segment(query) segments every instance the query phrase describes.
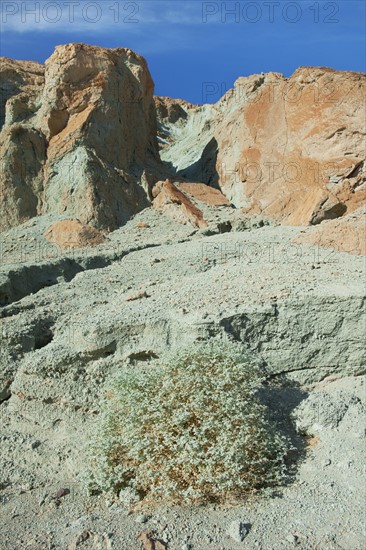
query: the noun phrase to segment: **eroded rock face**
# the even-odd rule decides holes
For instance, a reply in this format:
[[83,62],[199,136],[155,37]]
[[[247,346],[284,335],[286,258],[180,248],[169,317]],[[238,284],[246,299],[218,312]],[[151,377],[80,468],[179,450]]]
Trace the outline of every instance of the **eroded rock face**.
[[0,153],[1,157],[0,168],[1,209],[0,230],[19,224],[28,219],[37,215],[41,206],[44,187],[43,171],[46,160],[46,141],[42,132],[28,125],[17,122],[9,126],[5,125],[0,135]]
[[[52,212],[73,216],[98,228],[111,229],[123,224],[134,214],[149,205],[151,187],[154,181],[154,174],[160,163],[156,138],[156,122],[153,95],[154,84],[144,59],[130,50],[121,48],[108,49],[80,44],[69,44],[57,47],[53,55],[46,61],[44,69],[35,63],[6,61],[5,79],[9,97],[6,102],[5,124],[0,138],[4,156],[1,186],[4,193],[4,214],[0,223],[0,230],[16,225],[35,215]],[[30,96],[27,103],[24,98]]]
[[188,116],[187,111],[193,108],[197,108],[197,105],[194,105],[184,100],[180,99],[173,99],[168,97],[156,96],[155,95],[154,99],[156,110],[157,115],[159,120],[166,123],[174,124],[181,120],[187,120]]
[[366,182],[363,120],[366,115],[364,102],[366,80],[364,73],[342,72],[324,68],[301,67],[288,79],[278,73],[261,74],[238,79],[234,87],[216,104],[186,109],[188,118],[178,139],[161,152],[163,160],[173,164],[180,175],[220,188],[230,201],[250,214],[259,214],[292,225],[318,224],[324,220],[337,218],[358,208],[366,201]]
[[2,57],[0,63],[0,130],[5,122],[5,112],[7,116],[7,124],[17,122],[37,109],[37,98],[44,84],[44,67],[36,62],[28,61],[18,61]]
[[361,207],[366,201],[366,172],[364,155],[365,75],[361,73],[341,72],[325,68],[299,68],[289,79],[278,73],[261,74],[239,79],[216,105],[193,105],[185,101],[153,96],[154,85],[144,59],[126,48],[108,49],[80,44],[69,44],[57,48],[44,67],[36,63],[13,61],[3,57],[1,68],[1,85],[2,101],[0,145],[2,157],[0,180],[2,196],[0,230],[17,225],[36,215],[54,213],[77,219],[98,229],[111,230],[124,224],[131,216],[151,204],[153,184],[167,177],[190,187],[185,196],[221,203],[222,199],[192,184],[198,181],[223,192],[228,202],[241,209],[248,215],[257,215],[291,225],[314,225],[346,215]]
[[197,106],[180,99],[172,99],[168,97],[155,96],[154,99],[158,124],[158,136],[159,148],[162,149],[167,148],[175,142],[175,138],[179,138],[180,131],[186,124],[189,118],[188,112]]

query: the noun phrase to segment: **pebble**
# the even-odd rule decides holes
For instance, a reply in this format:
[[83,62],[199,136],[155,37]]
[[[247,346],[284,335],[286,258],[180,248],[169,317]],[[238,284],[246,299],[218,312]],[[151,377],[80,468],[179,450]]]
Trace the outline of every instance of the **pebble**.
[[249,531],[249,525],[244,523],[239,520],[234,520],[228,526],[226,531],[229,536],[234,540],[239,543],[244,541],[245,537],[248,535]]
[[41,506],[45,503],[48,496],[48,493],[46,493],[43,495],[42,496],[39,501],[39,506]]
[[147,522],[151,517],[151,516],[143,514],[139,515],[138,515],[134,518],[136,523],[143,524]]
[[286,537],[286,541],[292,544],[296,544],[298,539],[298,537],[292,534],[290,534]]
[[149,296],[146,292],[145,290],[139,290],[141,291],[133,292],[126,296],[126,301],[134,301],[143,298],[148,298]]
[[66,488],[63,488],[59,489],[54,497],[54,499],[58,500],[59,499],[64,497],[70,494],[70,489]]
[[89,539],[90,535],[90,532],[86,530],[79,535],[76,542],[78,543],[76,544],[82,544],[80,543],[84,542]]

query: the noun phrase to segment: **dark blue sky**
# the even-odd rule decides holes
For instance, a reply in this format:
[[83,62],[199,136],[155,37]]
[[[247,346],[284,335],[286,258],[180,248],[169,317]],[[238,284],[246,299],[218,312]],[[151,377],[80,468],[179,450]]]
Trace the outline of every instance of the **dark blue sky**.
[[128,47],[146,57],[156,86],[156,94],[182,98],[195,103],[217,101],[239,76],[271,71],[281,72],[288,76],[299,66],[307,65],[328,66],[342,70],[365,71],[366,3],[362,0],[320,1],[299,0],[294,2],[279,0],[230,1],[172,0],[103,0],[96,2],[87,0],[27,1],[1,1],[1,55],[17,59],[29,59],[42,62],[51,55],[56,45],[72,42],[81,42],[108,47]]

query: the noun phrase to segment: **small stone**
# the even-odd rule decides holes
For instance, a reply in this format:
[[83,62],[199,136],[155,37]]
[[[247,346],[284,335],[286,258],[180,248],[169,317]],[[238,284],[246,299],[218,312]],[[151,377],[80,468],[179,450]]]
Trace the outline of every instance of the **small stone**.
[[144,524],[145,523],[149,520],[151,516],[143,514],[142,514],[135,516],[135,522],[140,524]]
[[45,503],[48,496],[48,494],[46,493],[43,495],[42,496],[39,501],[39,506],[41,506]]
[[85,530],[76,537],[72,543],[68,546],[68,550],[76,550],[78,546],[79,546],[89,539],[91,534],[89,531]]
[[291,534],[287,535],[286,540],[286,541],[292,544],[296,544],[298,539],[298,537],[296,535]]
[[147,298],[150,296],[143,290],[138,291],[133,293],[131,293],[126,297],[126,301],[132,301],[137,300],[143,298]]
[[331,464],[331,460],[329,459],[325,460],[323,463],[323,467],[329,466]]
[[245,537],[248,535],[249,531],[249,524],[245,524],[239,520],[233,520],[235,521],[231,522],[226,531],[229,536],[234,540],[239,543],[244,541]]
[[82,544],[80,543],[84,542],[89,539],[90,535],[90,532],[86,530],[87,531],[83,531],[78,537],[76,542],[78,543],[76,544]]
[[144,550],[165,550],[167,547],[165,541],[159,540],[153,536],[153,534],[149,532],[146,531],[141,533],[140,534],[137,538],[143,545]]
[[11,516],[12,520],[13,519],[17,517],[19,517],[19,513],[17,512],[16,508],[13,508],[11,512],[12,515]]
[[113,533],[103,533],[103,538],[104,546],[107,550],[111,550],[112,548]]
[[61,503],[61,501],[59,500],[52,500],[54,499],[50,500],[48,505],[50,509],[55,509],[59,508],[59,507]]
[[70,489],[66,488],[62,488],[58,490],[58,491],[54,497],[55,500],[59,500],[59,499],[64,497],[70,494]]

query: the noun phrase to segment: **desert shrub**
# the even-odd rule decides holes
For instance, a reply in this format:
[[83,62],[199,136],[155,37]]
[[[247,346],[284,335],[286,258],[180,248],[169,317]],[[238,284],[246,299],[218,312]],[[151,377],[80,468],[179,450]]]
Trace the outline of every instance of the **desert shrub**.
[[135,490],[141,499],[191,501],[221,501],[228,497],[237,496],[257,488],[279,482],[284,474],[284,458],[288,445],[267,418],[266,409],[255,394],[261,380],[260,369],[236,344],[213,341],[207,344],[200,344],[193,349],[184,349],[165,355],[152,370],[134,368],[123,372],[114,382],[92,457],[93,482],[102,490]]

